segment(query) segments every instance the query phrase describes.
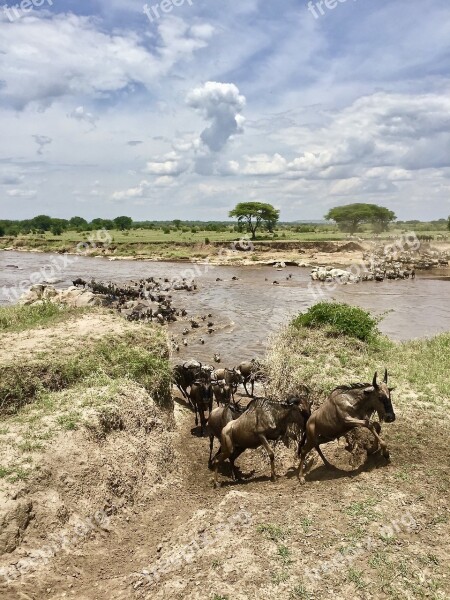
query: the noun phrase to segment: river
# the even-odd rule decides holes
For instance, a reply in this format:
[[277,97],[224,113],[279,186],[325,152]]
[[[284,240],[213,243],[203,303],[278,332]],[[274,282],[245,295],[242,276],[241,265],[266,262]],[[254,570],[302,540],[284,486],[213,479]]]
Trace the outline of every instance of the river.
[[[192,357],[211,362],[213,352],[220,351],[224,364],[232,365],[244,359],[263,354],[269,336],[291,318],[317,301],[310,289],[310,269],[289,267],[281,271],[265,266],[243,267],[193,265],[189,263],[137,261],[110,261],[104,258],[93,258],[33,253],[8,251],[0,252],[0,304],[8,305],[8,297],[22,283],[24,289],[30,287],[30,277],[46,266],[56,262],[60,268],[53,276],[60,280],[55,287],[67,287],[77,277],[107,281],[123,282],[152,276],[157,277],[189,276],[189,270],[194,271],[199,290],[195,293],[173,292],[176,307],[185,307],[192,316],[210,313],[218,325],[213,335],[208,336],[203,347],[198,341],[200,334],[193,333],[189,336],[189,346],[180,352],[182,358]],[[324,287],[326,297],[368,309],[377,315],[386,313],[380,324],[381,331],[397,341],[434,335],[450,329],[450,278],[447,270],[418,272],[416,280],[371,282],[355,285],[339,285],[328,293]],[[289,273],[293,275],[291,280],[286,279]],[[238,281],[232,281],[233,276],[238,277]],[[275,279],[280,285],[272,285]],[[64,259],[71,264],[63,264]]]

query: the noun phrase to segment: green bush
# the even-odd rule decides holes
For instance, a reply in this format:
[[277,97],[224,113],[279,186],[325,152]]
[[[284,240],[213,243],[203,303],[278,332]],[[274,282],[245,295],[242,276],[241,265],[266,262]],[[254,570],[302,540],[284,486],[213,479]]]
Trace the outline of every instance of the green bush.
[[322,302],[309,308],[307,312],[300,315],[294,319],[293,324],[296,328],[305,327],[310,327],[315,328],[326,327],[334,333],[353,337],[363,341],[369,341],[375,338],[378,334],[378,320],[365,310],[342,303]]

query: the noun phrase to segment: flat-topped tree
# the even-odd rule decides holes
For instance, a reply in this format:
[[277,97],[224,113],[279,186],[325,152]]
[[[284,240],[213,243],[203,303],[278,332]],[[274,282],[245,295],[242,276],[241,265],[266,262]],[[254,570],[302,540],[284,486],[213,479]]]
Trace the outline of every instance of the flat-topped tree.
[[239,225],[245,224],[248,230],[252,235],[252,239],[256,239],[256,231],[264,224],[270,232],[273,230],[279,218],[280,211],[276,209],[270,204],[258,202],[244,202],[242,203],[238,203],[234,209],[229,212],[229,216],[237,218]]
[[357,203],[336,207],[331,209],[324,217],[328,220],[334,220],[342,231],[352,233],[356,233],[361,225],[366,224],[372,224],[375,231],[380,232],[387,230],[391,222],[396,220],[396,216],[394,212],[384,207],[373,204]]

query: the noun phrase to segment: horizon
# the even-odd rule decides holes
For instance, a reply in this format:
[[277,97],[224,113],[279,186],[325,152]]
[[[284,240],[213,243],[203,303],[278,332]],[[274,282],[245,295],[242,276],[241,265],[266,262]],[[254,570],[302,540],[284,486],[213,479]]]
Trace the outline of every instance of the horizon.
[[78,213],[88,220],[128,214],[135,221],[205,220],[220,221],[237,203],[245,200],[268,202],[281,211],[281,222],[318,222],[334,206],[362,202],[382,205],[395,212],[399,220],[435,221],[450,214],[450,168],[449,83],[450,5],[445,0],[430,0],[426,8],[416,0],[326,3],[286,0],[280,6],[258,0],[223,1],[220,5],[199,0],[183,0],[145,3],[140,0],[44,0],[29,0],[30,8],[0,7],[0,219],[25,220],[29,214],[48,214],[67,219]]

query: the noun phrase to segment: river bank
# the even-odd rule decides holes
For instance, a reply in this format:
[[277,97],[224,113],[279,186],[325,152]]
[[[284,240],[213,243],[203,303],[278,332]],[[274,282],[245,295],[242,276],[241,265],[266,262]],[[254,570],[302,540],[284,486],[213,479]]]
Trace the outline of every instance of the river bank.
[[[370,239],[300,241],[302,240],[278,240],[249,242],[248,240],[195,242],[177,241],[164,242],[160,241],[145,242],[128,240],[114,241],[114,236],[99,243],[94,239],[86,242],[86,236],[69,241],[43,236],[26,236],[15,238],[4,238],[2,250],[9,251],[79,255],[96,258],[101,257],[111,261],[141,261],[156,262],[167,261],[183,263],[206,264],[217,266],[262,266],[282,264],[289,266],[309,267],[326,266],[349,268],[353,266],[360,268],[378,256],[394,254],[408,249],[409,239],[402,235]],[[450,242],[435,240],[431,242],[417,242],[418,248],[414,261],[421,265],[420,255],[440,257],[448,260],[450,256]]]
[[[271,392],[283,397],[304,381],[311,387],[317,404],[336,385],[371,380],[375,369],[389,368],[397,422],[383,425],[382,433],[392,453],[390,466],[380,457],[369,457],[367,464],[353,464],[341,442],[324,445],[325,456],[340,470],[328,470],[313,456],[305,486],[297,484],[295,448],[275,447],[278,482],[269,481],[270,468],[264,452],[247,451],[238,461],[243,482],[231,484],[228,468],[219,474],[223,487],[214,491],[207,463],[209,439],[198,437],[193,414],[179,397],[164,410],[150,398],[158,387],[167,392],[167,339],[162,328],[130,323],[100,308],[80,309],[61,314],[31,307],[15,307],[0,334],[0,346],[9,350],[2,357],[3,397],[17,396],[17,372],[25,382],[39,368],[41,385],[26,402],[19,402],[3,417],[0,432],[0,474],[1,520],[0,594],[5,600],[79,598],[90,600],[194,599],[229,598],[278,598],[282,600],[319,598],[396,600],[409,597],[443,600],[448,592],[448,505],[448,428],[450,335],[445,333],[429,340],[395,343],[383,337],[368,342],[323,331],[282,327],[271,341],[266,357],[270,366]],[[74,378],[73,367],[79,363],[80,351],[93,357]],[[243,351],[236,343],[234,357],[238,361]],[[134,359],[126,350],[133,337]],[[147,369],[148,363],[156,360],[160,367]]]

